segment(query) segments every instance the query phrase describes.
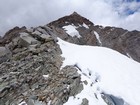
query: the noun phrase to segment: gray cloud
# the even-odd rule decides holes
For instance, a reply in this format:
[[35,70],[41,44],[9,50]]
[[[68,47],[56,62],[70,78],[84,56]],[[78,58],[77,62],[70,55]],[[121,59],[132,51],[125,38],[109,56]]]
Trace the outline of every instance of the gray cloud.
[[[140,30],[139,24],[137,23],[140,23],[140,3],[135,2],[135,1],[130,3],[126,2],[122,2],[122,0],[72,0],[3,0],[1,1],[0,2],[0,35],[2,35],[7,31],[13,27],[16,26],[22,26],[33,27],[46,24],[63,16],[71,14],[74,11],[76,11],[83,16],[86,17],[92,21],[93,23],[106,26],[106,25],[122,27],[127,29],[129,30],[133,30],[135,29]],[[126,14],[127,10],[128,9],[134,11],[134,13],[130,15]]]

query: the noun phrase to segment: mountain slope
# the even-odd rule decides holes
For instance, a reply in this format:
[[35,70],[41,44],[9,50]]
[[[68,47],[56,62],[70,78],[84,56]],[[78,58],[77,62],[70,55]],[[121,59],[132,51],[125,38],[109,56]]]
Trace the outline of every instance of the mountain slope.
[[[68,16],[59,19],[47,25],[29,28],[23,27],[22,28],[16,27],[10,30],[6,33],[4,37],[0,38],[0,105],[138,105],[140,102],[139,98],[140,88],[140,81],[139,77],[140,73],[140,63],[133,60],[139,61],[140,36],[138,31],[134,31],[130,32],[121,28],[96,26],[91,22],[87,19],[74,12],[74,13]],[[107,47],[111,48],[111,49],[105,48]],[[116,51],[110,49],[118,50]]]
[[[102,46],[110,48],[120,52],[121,53],[132,58],[137,61],[140,62],[140,32],[138,31],[129,31],[121,28],[113,27],[104,27],[96,25],[95,25],[89,20],[85,18],[78,14],[79,13],[74,12],[74,13],[68,16],[63,17],[59,19],[48,24],[49,27],[53,28],[53,30],[60,38],[69,42],[70,42],[82,45],[83,45]],[[76,35],[72,35],[68,32],[69,30],[72,34],[71,30],[73,28],[73,29],[77,30],[72,33]],[[69,28],[71,27],[72,27],[71,29]],[[68,28],[66,28],[67,26]],[[97,36],[98,34],[98,38]]]
[[[90,88],[86,89],[89,90],[85,93],[81,93],[83,92],[79,93],[82,94],[82,98],[86,98],[89,99],[89,105],[93,105],[96,101],[96,105],[101,105],[102,99],[100,98],[102,93],[109,94],[117,97],[124,100],[124,102],[129,103],[126,105],[139,105],[140,101],[139,99],[140,87],[140,77],[139,79],[140,71],[140,63],[138,63],[115,51],[102,47],[82,46],[71,44],[67,42],[63,41],[59,39],[59,43],[60,47],[62,50],[62,56],[65,57],[65,62],[64,60],[63,66],[68,65],[76,65],[76,67],[80,68],[82,77],[84,78],[83,81],[87,79],[88,84]],[[98,99],[95,98],[94,94],[97,94]],[[81,96],[77,94],[76,98],[77,97],[81,98]],[[93,87],[90,87],[91,82],[92,84],[93,82]],[[87,98],[88,95],[91,98]],[[121,105],[125,105],[127,104],[123,104]],[[84,90],[82,91],[86,91],[87,90]],[[74,99],[72,100],[76,100],[77,99]],[[91,101],[94,100],[95,102]],[[120,105],[118,104],[117,104],[115,105]]]

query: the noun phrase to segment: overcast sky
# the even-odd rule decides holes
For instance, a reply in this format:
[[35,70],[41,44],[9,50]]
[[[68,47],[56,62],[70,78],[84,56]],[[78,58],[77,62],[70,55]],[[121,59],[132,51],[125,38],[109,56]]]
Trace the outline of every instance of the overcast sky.
[[129,30],[140,30],[140,0],[0,0],[0,35],[2,35],[7,31],[12,28],[16,26],[22,26],[33,27],[46,24],[63,16],[71,14],[74,10],[80,14],[85,17],[89,19],[95,24],[106,26],[105,25],[122,27]]

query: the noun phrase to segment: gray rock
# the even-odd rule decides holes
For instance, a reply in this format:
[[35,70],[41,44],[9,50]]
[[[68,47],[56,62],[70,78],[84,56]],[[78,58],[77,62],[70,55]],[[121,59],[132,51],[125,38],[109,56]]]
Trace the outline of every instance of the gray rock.
[[[25,32],[27,33],[20,33],[23,34],[19,37],[14,38],[11,43],[8,44],[8,47],[12,46],[11,50],[13,55],[9,62],[5,62],[1,64],[0,69],[0,103],[6,103],[16,105],[22,102],[25,102],[30,105],[44,105],[48,103],[48,102],[52,105],[62,105],[67,102],[67,101],[71,94],[75,95],[79,93],[82,89],[81,88],[82,86],[80,80],[80,76],[77,72],[76,68],[72,66],[66,67],[62,71],[60,70],[62,63],[61,50],[58,44],[54,40],[50,34],[50,36],[45,39],[47,39],[51,38],[51,40],[49,40],[45,41],[40,38],[41,34],[40,35],[36,35],[31,33]],[[48,75],[47,79],[43,77],[45,76],[43,75]],[[32,43],[32,41],[37,41],[37,43]]]
[[40,32],[36,30],[33,32],[32,33],[32,34],[41,35],[41,32]]
[[89,105],[89,101],[85,98],[83,100],[82,98],[82,102],[81,105]]
[[0,47],[0,57],[6,55],[7,51],[6,53],[6,48],[4,47]]
[[27,33],[20,33],[20,37],[18,41],[18,45],[22,47],[27,47],[32,44],[33,46],[33,44],[37,44],[39,42]]
[[[109,97],[111,96],[103,94],[102,96],[103,100],[108,104],[106,105],[116,105],[112,99],[112,98]],[[121,105],[122,105],[122,104],[121,103]]]
[[4,47],[0,47],[0,63],[4,62],[11,58],[12,54],[8,47],[6,46]]
[[70,87],[70,96],[74,96],[79,93],[83,90],[83,84],[81,82],[81,78],[80,74],[77,73],[77,69],[73,66],[67,66],[62,69],[62,70],[66,75],[66,76],[69,80],[68,81],[70,84],[69,89]]
[[26,30],[31,33],[34,31],[34,28],[32,27]]
[[126,101],[121,98],[119,98],[113,95],[106,94],[102,94],[102,97],[107,104],[108,105],[130,105],[126,102],[124,102]]
[[40,32],[42,34],[49,35],[46,30],[40,27],[36,27],[38,28],[36,30]]

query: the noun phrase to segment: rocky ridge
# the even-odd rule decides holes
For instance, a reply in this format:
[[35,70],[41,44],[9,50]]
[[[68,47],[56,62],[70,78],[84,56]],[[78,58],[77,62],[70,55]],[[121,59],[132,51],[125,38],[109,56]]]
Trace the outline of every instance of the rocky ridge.
[[[62,62],[64,58],[61,57],[61,50],[58,44],[57,43],[57,38],[55,34],[50,33],[51,29],[50,28],[46,26],[41,26],[43,27],[32,28],[28,30],[27,29],[23,31],[18,29],[18,33],[15,28],[9,32],[10,36],[10,40],[8,36],[8,40],[12,41],[10,43],[6,42],[5,46],[1,46],[0,53],[1,53],[0,58],[0,105],[48,105],[63,105],[63,103],[67,102],[68,98],[77,94],[83,89],[82,83],[80,77],[81,76],[77,73],[77,69],[73,66],[67,66],[63,68],[61,68]],[[11,35],[11,33],[16,33],[14,34]]]

